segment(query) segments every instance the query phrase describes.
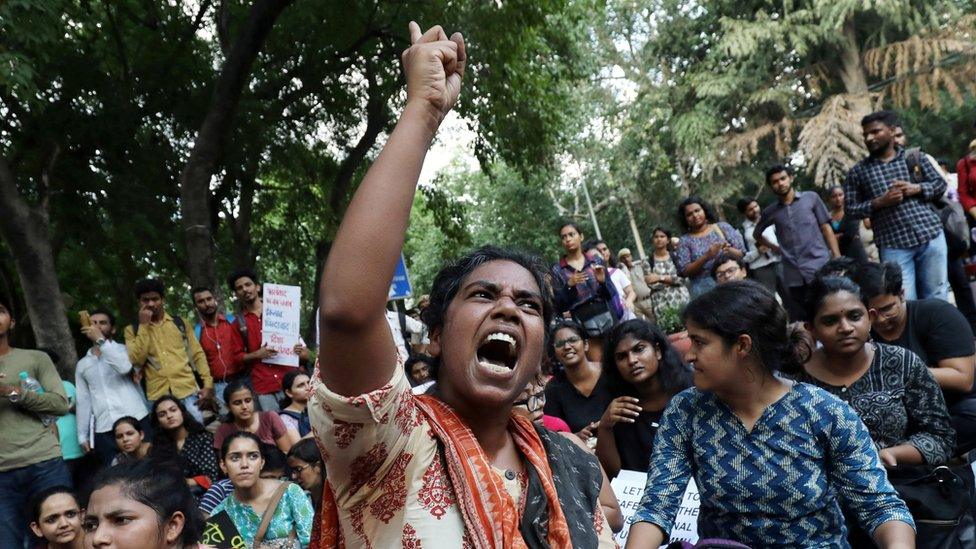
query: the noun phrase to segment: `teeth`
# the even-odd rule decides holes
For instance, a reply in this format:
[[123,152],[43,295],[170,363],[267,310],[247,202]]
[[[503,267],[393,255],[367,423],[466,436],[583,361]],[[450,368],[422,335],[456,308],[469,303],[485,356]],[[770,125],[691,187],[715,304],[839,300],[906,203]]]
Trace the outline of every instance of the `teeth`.
[[484,341],[502,341],[507,342],[510,346],[515,347],[516,343],[513,337],[503,333],[496,332],[489,335]]
[[507,373],[511,371],[510,369],[504,366],[498,365],[485,361],[480,361],[479,363],[482,367],[497,373]]

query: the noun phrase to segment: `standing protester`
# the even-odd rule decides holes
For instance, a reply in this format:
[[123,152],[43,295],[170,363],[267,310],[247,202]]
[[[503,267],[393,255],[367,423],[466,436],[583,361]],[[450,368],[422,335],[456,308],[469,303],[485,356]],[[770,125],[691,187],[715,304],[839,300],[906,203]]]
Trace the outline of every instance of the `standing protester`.
[[645,272],[643,262],[634,262],[631,252],[628,248],[622,248],[618,253],[618,259],[623,267],[625,267],[631,283],[635,295],[634,302],[634,312],[638,317],[646,319],[653,322],[655,318],[651,296],[651,289],[645,280]]
[[135,284],[135,293],[140,305],[138,323],[125,327],[125,340],[130,362],[138,368],[145,381],[146,394],[149,400],[155,400],[165,395],[171,395],[180,400],[189,412],[202,423],[203,417],[197,403],[203,399],[204,403],[213,398],[213,383],[205,355],[188,323],[183,318],[170,316],[165,310],[165,290],[162,283],[155,279],[143,279]]
[[[321,377],[309,406],[312,423],[323,451],[329,481],[323,499],[317,547],[429,547],[493,546],[610,547],[615,545],[598,500],[603,476],[596,458],[563,437],[513,414],[513,403],[539,372],[545,345],[545,329],[553,314],[549,278],[539,259],[494,247],[483,247],[442,268],[432,285],[431,303],[422,316],[431,333],[429,351],[436,359],[437,395],[413,395],[397,358],[383,310],[403,243],[423,159],[440,123],[457,101],[466,62],[464,40],[458,32],[449,39],[439,25],[424,34],[410,22],[411,46],[402,55],[408,93],[399,121],[350,201],[326,264],[321,287]],[[575,301],[563,290],[564,311]]]
[[247,375],[244,362],[245,350],[242,334],[234,315],[225,315],[218,312],[217,302],[212,289],[207,287],[196,287],[190,292],[200,320],[195,327],[195,333],[206,356],[214,383],[215,398],[224,404],[222,398],[223,391],[229,382]]
[[[130,362],[126,347],[113,339],[115,332],[115,316],[105,309],[96,309],[90,314],[91,326],[82,328],[82,333],[92,342],[92,346],[77,364],[75,377],[77,394],[77,437],[85,452],[94,451],[101,465],[109,466],[116,452],[116,447],[113,426],[120,418],[130,416],[140,421],[144,432],[150,433],[149,412],[139,386],[132,379],[133,367]],[[94,439],[89,436],[89,424],[94,421]]]
[[[741,198],[736,205],[745,218],[741,224],[747,250],[742,259],[748,268],[749,277],[764,285],[772,292],[780,294],[783,299],[787,298],[783,282],[783,275],[781,257],[767,245],[757,243],[754,235],[755,229],[761,219],[761,208],[757,200],[753,198]],[[773,245],[778,245],[775,226],[770,225],[762,233],[766,242]]]
[[920,357],[942,389],[957,436],[957,443],[961,452],[976,448],[976,391],[973,383],[976,372],[976,346],[965,319],[959,311],[949,303],[936,299],[906,300],[900,267],[894,263],[879,264],[871,263],[862,267],[856,278],[868,309],[874,311],[873,332],[875,340],[907,348]]
[[861,239],[860,227],[862,220],[846,213],[845,206],[845,195],[842,185],[831,186],[827,191],[831,227],[837,240],[839,249],[842,255],[853,259],[859,264],[863,264],[869,261],[867,253]]
[[[762,211],[761,218],[753,233],[757,243],[765,245],[782,257],[785,282],[790,296],[783,296],[792,320],[804,320],[806,315],[804,305],[807,285],[812,281],[817,271],[832,257],[840,257],[840,251],[830,223],[830,217],[823,202],[817,194],[811,191],[799,192],[793,188],[793,176],[790,168],[779,163],[767,169],[765,175],[767,185],[777,197],[777,201],[769,205]],[[763,233],[768,226],[775,226],[778,245],[764,239]]]
[[969,143],[967,154],[958,160],[956,167],[956,171],[958,180],[958,189],[959,199],[963,207],[968,214],[971,220],[971,225],[976,223],[976,138]]
[[[71,478],[62,458],[57,438],[52,431],[42,420],[42,416],[58,416],[68,412],[68,403],[61,380],[54,365],[46,354],[40,351],[15,348],[10,345],[10,338],[14,325],[11,303],[5,295],[0,294],[0,424],[3,430],[0,440],[0,548],[20,548],[24,542],[27,531],[28,518],[25,511],[29,498],[47,488],[60,485],[71,486]],[[24,391],[19,384],[21,371],[38,381],[45,392]]]
[[685,284],[686,279],[678,274],[678,263],[673,250],[671,233],[661,227],[656,227],[652,232],[652,239],[653,249],[647,265],[644,279],[651,289],[651,299],[655,322],[660,320],[665,310],[672,309],[681,309],[689,300],[689,292]]
[[601,257],[589,257],[585,254],[582,246],[584,236],[579,226],[573,222],[567,222],[558,230],[565,253],[554,267],[552,280],[556,311],[584,325],[587,338],[591,340],[589,355],[592,360],[598,360],[602,352],[602,337],[618,319],[615,315],[613,303],[617,296],[615,288],[608,275],[606,266]]
[[928,161],[918,162],[918,173],[914,178],[906,159],[905,150],[895,144],[894,132],[899,123],[895,114],[889,111],[878,111],[862,118],[862,129],[869,156],[856,164],[849,172],[844,187],[847,202],[846,207],[847,214],[859,217],[870,217],[882,261],[899,263],[903,272],[905,295],[908,300],[934,298],[946,300],[948,290],[947,267],[947,245],[940,217],[933,211],[932,203],[942,197],[947,187],[946,182]]
[[715,286],[715,281],[710,275],[712,264],[717,256],[723,252],[740,259],[745,253],[745,245],[740,233],[727,223],[719,220],[710,206],[699,197],[691,196],[680,203],[678,207],[678,218],[686,233],[680,239],[676,252],[678,272],[689,279],[689,289],[692,298],[704,293]]
[[618,311],[620,320],[629,320],[635,318],[633,310],[636,296],[627,272],[614,266],[612,253],[605,241],[599,239],[584,243],[584,253],[589,254],[591,250],[595,250],[599,254],[607,268],[617,294],[617,300],[620,306]]
[[[263,360],[275,356],[276,352],[263,344],[263,300],[261,296],[262,287],[255,272],[247,268],[238,268],[227,277],[228,285],[235,295],[241,308],[237,321],[239,328],[244,336],[244,346],[249,352],[244,355],[243,360],[250,370],[250,381],[257,395],[259,405],[262,410],[271,411],[278,411],[278,403],[284,396],[281,386],[285,374],[293,370],[293,367],[268,363]],[[308,350],[303,344],[296,344],[295,351],[301,361],[308,361]]]

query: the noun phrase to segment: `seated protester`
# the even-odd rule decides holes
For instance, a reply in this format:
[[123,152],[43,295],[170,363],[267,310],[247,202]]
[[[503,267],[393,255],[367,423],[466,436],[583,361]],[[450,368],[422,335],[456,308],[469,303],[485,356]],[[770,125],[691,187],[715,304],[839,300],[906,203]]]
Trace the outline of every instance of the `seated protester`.
[[868,311],[861,299],[860,289],[849,279],[837,277],[815,278],[808,289],[807,317],[813,319],[810,329],[822,346],[814,351],[798,376],[799,380],[818,385],[852,406],[867,427],[883,464],[890,467],[907,464],[944,464],[952,454],[955,436],[941,390],[918,356],[904,348],[882,343],[869,343],[871,321],[876,313]]
[[233,491],[234,487],[233,482],[229,479],[225,478],[212,483],[210,487],[199,500],[199,509],[203,516],[208,517],[212,515],[214,509]]
[[405,361],[405,370],[408,380],[412,387],[419,387],[432,381],[430,374],[430,370],[431,358],[426,355],[417,355],[411,357]]
[[43,539],[45,543],[35,547],[39,549],[82,549],[86,547],[82,528],[82,519],[83,511],[72,490],[64,486],[55,486],[41,491],[33,496],[29,504],[31,519],[29,526],[35,535]]
[[599,422],[596,454],[610,478],[616,477],[621,470],[646,471],[650,459],[654,439],[663,411],[673,396],[691,386],[692,373],[662,332],[655,325],[643,320],[632,320],[616,325],[608,336],[603,371],[614,399],[607,407]]
[[449,39],[439,26],[424,33],[411,21],[412,46],[401,55],[407,82],[406,107],[379,156],[369,169],[346,210],[324,270],[320,301],[320,378],[308,410],[323,453],[328,477],[318,529],[318,547],[460,547],[465,544],[498,547],[611,547],[615,545],[598,501],[602,478],[596,458],[564,438],[511,413],[515,399],[538,374],[545,346],[545,329],[553,314],[547,273],[539,258],[493,247],[483,247],[447,265],[436,275],[423,319],[430,331],[429,353],[435,358],[436,395],[413,395],[399,362],[383,310],[403,242],[425,153],[441,122],[458,98],[466,57],[460,33]]
[[294,434],[293,438],[300,438],[310,433],[311,429],[306,409],[309,396],[309,384],[310,378],[303,370],[296,370],[285,374],[281,386],[286,397],[279,402],[280,408],[278,413],[286,428]]
[[744,263],[741,259],[734,256],[721,253],[712,264],[710,273],[713,279],[719,284],[736,280],[745,280],[747,277],[747,271]]
[[118,452],[111,462],[112,467],[124,462],[142,460],[148,456],[152,446],[150,442],[145,439],[145,435],[140,421],[130,416],[126,416],[116,420],[113,426],[113,431]]
[[321,505],[323,489],[325,480],[325,470],[319,448],[314,439],[308,438],[301,440],[292,447],[287,456],[287,464],[289,471],[289,477],[301,487],[310,497],[314,508],[317,512]]
[[203,494],[218,477],[219,472],[213,447],[213,435],[208,431],[187,411],[182,402],[171,395],[167,395],[155,401],[151,408],[153,430],[155,434],[151,456],[160,460],[170,459],[180,465],[186,483],[197,497]]
[[159,462],[149,459],[104,469],[96,476],[93,489],[88,499],[83,523],[86,547],[99,547],[153,549],[195,549],[204,547],[197,543],[202,534],[203,522],[195,501],[180,471],[171,460]]
[[[266,478],[259,474],[265,464],[262,449],[262,442],[252,433],[245,431],[237,431],[226,437],[221,446],[221,468],[235,486],[233,492],[213,510],[213,515],[225,511],[248,546],[263,547],[262,543],[281,544],[286,540],[297,540],[298,546],[304,549],[309,546],[314,511],[310,500],[299,486],[290,482]],[[269,513],[271,517],[263,536],[257,538],[264,516]],[[294,545],[281,545],[288,548]]]
[[691,301],[684,313],[685,324],[693,343],[686,357],[694,366],[693,387],[676,395],[665,410],[654,444],[647,484],[627,538],[627,548],[657,547],[667,540],[689,478],[694,478],[700,494],[698,537],[729,539],[754,547],[847,547],[843,505],[880,548],[914,547],[914,524],[907,508],[889,483],[867,429],[852,408],[817,386],[782,379],[775,372],[798,370],[787,333],[787,313],[765,287],[753,281],[737,281],[719,286]]
[[297,432],[288,430],[279,415],[272,411],[264,411],[256,412],[254,408],[256,397],[249,384],[243,380],[234,380],[225,388],[224,398],[229,410],[223,422],[217,430],[213,440],[213,448],[218,451],[228,436],[239,431],[247,431],[256,435],[263,445],[263,451],[268,460],[284,465],[286,454],[299,439]]
[[525,390],[520,394],[513,404],[513,412],[521,415],[534,423],[539,424],[550,430],[557,432],[571,433],[571,429],[565,421],[560,418],[545,414],[544,409],[546,401],[545,391],[546,383],[546,377],[540,373],[538,377],[527,385]]
[[558,320],[551,326],[549,339],[555,359],[562,365],[562,369],[557,371],[546,386],[545,414],[563,419],[576,434],[586,443],[595,435],[598,422],[612,397],[600,364],[587,360],[588,343],[585,339],[583,330],[577,323],[567,320]]
[[920,357],[942,389],[956,433],[959,453],[976,448],[976,391],[973,385],[976,368],[976,347],[964,316],[953,305],[938,299],[905,301],[900,267],[893,263],[877,264],[871,263],[861,267],[856,281],[861,288],[864,300],[869,310],[874,310],[872,335],[876,341],[904,347]]

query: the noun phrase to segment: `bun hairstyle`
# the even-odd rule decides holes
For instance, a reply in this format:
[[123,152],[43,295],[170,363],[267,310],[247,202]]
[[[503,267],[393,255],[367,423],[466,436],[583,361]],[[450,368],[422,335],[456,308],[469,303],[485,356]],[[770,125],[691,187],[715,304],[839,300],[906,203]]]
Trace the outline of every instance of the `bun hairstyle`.
[[749,335],[752,341],[752,353],[764,368],[771,372],[781,372],[785,374],[794,374],[800,371],[801,365],[797,359],[795,349],[797,342],[788,330],[786,312],[768,289],[755,281],[746,280],[729,282],[718,286],[692,300],[685,309],[683,319],[715,333],[728,345],[734,344],[741,335]]

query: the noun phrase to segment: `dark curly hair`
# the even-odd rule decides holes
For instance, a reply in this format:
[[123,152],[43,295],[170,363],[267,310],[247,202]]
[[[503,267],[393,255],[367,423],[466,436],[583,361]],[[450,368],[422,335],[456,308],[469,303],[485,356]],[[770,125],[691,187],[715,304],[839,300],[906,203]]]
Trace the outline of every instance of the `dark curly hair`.
[[660,329],[646,320],[633,319],[618,324],[612,328],[607,337],[603,355],[603,373],[614,396],[638,396],[636,389],[621,376],[614,357],[614,352],[620,341],[629,336],[636,340],[648,342],[661,353],[661,358],[658,362],[658,376],[663,390],[672,396],[692,385],[692,370],[681,358]]
[[[436,276],[432,285],[429,304],[421,313],[421,319],[432,333],[441,329],[449,306],[465,280],[476,268],[493,261],[508,261],[518,264],[530,272],[541,292],[543,321],[548,325],[553,315],[552,291],[546,264],[537,256],[517,250],[487,245],[474,250],[443,267]],[[436,380],[441,358],[435,356],[431,369],[431,377]]]
[[685,209],[692,204],[697,204],[703,209],[708,223],[715,223],[719,220],[713,208],[699,196],[693,195],[683,200],[677,207],[677,216],[679,224],[685,232],[691,231],[685,216]]
[[154,292],[158,293],[161,297],[165,297],[165,286],[160,280],[153,278],[146,278],[136,282],[134,286],[134,294],[137,300],[143,295],[149,293]]

